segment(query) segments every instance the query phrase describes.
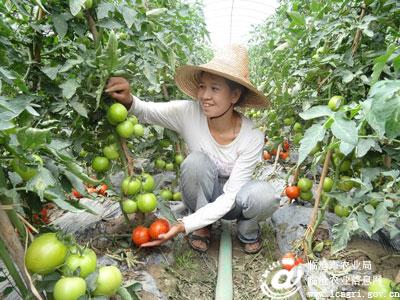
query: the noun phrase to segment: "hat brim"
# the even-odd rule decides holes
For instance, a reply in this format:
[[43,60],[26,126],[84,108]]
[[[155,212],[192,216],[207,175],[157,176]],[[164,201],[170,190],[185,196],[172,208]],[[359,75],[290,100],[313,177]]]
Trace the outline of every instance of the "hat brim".
[[197,100],[197,95],[199,75],[201,71],[207,72],[226,78],[230,80],[238,83],[242,85],[248,89],[244,99],[238,105],[242,107],[269,108],[271,104],[271,102],[249,82],[242,79],[220,71],[204,66],[185,65],[180,67],[176,70],[175,77],[175,81],[180,90],[187,95]]

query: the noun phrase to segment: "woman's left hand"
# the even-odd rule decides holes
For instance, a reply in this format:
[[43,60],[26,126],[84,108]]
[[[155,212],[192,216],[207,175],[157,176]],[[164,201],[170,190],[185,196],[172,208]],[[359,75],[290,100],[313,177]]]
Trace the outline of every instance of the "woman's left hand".
[[140,247],[151,247],[158,246],[166,242],[174,237],[180,233],[181,233],[185,232],[185,228],[183,223],[180,223],[173,225],[168,232],[164,234],[160,234],[158,239],[153,241],[142,244]]

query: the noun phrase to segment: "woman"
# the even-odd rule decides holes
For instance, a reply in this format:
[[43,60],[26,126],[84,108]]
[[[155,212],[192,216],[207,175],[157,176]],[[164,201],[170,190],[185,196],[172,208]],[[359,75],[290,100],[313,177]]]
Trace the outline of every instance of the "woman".
[[159,239],[142,245],[142,247],[150,247],[162,244],[180,233],[188,233],[190,246],[197,251],[203,252],[207,250],[210,238],[210,225],[221,218],[237,220],[238,239],[244,244],[245,253],[257,253],[262,247],[258,223],[271,215],[279,205],[279,195],[270,184],[263,181],[250,180],[256,164],[261,160],[264,138],[263,133],[254,128],[253,122],[235,110],[233,106],[250,107],[267,107],[269,102],[250,82],[248,76],[248,58],[246,49],[238,45],[232,45],[216,54],[209,63],[198,66],[185,65],[177,69],[175,79],[177,85],[183,92],[198,101],[183,100],[159,103],[145,102],[131,95],[129,85],[126,79],[119,77],[110,78],[105,91],[117,101],[123,104],[144,123],[156,124],[177,131],[187,143],[190,152],[181,166],[181,187],[184,203],[193,213],[183,218],[165,234],[160,235]]

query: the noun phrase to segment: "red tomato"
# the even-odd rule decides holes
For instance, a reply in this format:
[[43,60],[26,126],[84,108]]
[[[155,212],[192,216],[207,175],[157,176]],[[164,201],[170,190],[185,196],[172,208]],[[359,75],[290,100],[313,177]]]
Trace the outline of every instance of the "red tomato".
[[148,228],[145,227],[140,225],[133,229],[131,237],[135,245],[139,246],[144,243],[149,242],[151,239]]
[[288,151],[290,149],[290,145],[288,141],[286,139],[283,143],[283,146],[284,150]]
[[295,266],[295,255],[293,253],[289,252],[283,256],[281,260],[282,266],[285,269],[289,271]]
[[300,188],[297,186],[289,186],[285,188],[285,193],[289,199],[295,199],[299,197],[300,195]]
[[167,233],[169,230],[170,226],[167,220],[163,219],[157,219],[150,225],[149,229],[149,233],[152,239],[158,239],[159,235],[165,233]]
[[298,257],[295,261],[295,266],[299,265],[304,263],[303,259],[300,257]]
[[96,188],[92,187],[86,187],[86,189],[89,194],[93,193],[97,193],[97,192]]
[[98,191],[99,194],[106,196],[107,194],[108,187],[107,185],[103,183]]
[[274,149],[271,151],[272,155],[276,156],[277,152],[277,151],[278,150]]
[[268,151],[264,151],[263,154],[263,159],[266,160],[270,160],[272,156]]
[[287,160],[289,156],[289,152],[280,152],[279,157],[283,160]]
[[78,199],[82,198],[82,196],[77,190],[73,189],[72,188],[72,193],[74,197]]

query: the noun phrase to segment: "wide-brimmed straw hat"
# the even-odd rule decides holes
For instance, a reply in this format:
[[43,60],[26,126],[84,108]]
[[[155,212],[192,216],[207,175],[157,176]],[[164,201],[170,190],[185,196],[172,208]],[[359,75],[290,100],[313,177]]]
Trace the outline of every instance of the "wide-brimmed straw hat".
[[180,90],[192,98],[197,99],[197,92],[200,75],[202,71],[211,73],[223,77],[240,84],[247,88],[247,91],[244,98],[238,105],[242,107],[267,107],[270,105],[270,101],[259,91],[251,83],[249,77],[248,57],[247,50],[243,45],[230,45],[217,51],[210,62],[198,66],[192,65],[185,65],[178,68],[175,75],[175,81]]

